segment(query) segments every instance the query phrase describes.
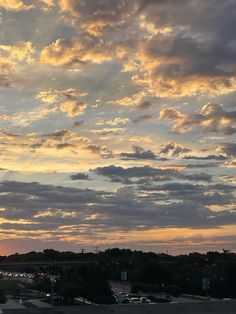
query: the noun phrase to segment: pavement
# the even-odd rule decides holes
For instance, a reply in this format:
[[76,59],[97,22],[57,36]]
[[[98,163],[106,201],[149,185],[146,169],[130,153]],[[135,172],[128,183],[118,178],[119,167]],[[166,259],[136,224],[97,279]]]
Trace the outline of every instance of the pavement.
[[9,299],[5,304],[0,304],[0,308],[1,312],[2,310],[11,309],[9,310],[14,309],[23,309],[26,307],[19,303],[21,302],[18,300]]
[[162,304],[121,305],[103,305],[99,306],[91,305],[86,305],[66,307],[40,308],[12,309],[3,310],[3,314],[70,314],[158,314],[216,314],[236,314],[236,301],[202,301],[204,302],[190,303]]
[[33,306],[39,308],[50,308],[54,307],[50,304],[41,300],[35,299],[30,299],[32,300],[27,300],[27,302],[31,304]]

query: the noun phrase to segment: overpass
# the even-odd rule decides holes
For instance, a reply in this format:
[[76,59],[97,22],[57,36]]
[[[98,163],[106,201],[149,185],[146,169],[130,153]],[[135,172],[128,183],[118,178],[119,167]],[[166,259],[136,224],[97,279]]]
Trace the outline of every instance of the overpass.
[[28,262],[9,262],[3,263],[5,262],[0,262],[0,270],[2,266],[4,268],[7,267],[33,267],[52,266],[62,267],[65,266],[79,266],[85,264],[98,264],[94,261],[84,261],[78,260],[80,261],[42,261],[34,262],[36,261]]

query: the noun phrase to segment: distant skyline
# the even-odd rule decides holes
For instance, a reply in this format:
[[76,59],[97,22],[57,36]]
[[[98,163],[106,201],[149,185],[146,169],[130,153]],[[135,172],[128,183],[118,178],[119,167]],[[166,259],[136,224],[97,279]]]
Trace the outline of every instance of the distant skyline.
[[50,0],[0,0],[0,255],[50,248],[79,252],[83,248],[91,252],[96,245],[102,250],[113,246],[174,254],[190,252],[228,249],[236,251],[236,57],[236,2],[230,0]]

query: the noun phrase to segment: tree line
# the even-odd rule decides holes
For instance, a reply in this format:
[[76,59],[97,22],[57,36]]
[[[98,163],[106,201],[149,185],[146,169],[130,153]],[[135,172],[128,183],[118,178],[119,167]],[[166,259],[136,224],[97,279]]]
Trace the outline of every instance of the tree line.
[[63,299],[65,303],[72,303],[74,297],[79,296],[90,300],[96,303],[113,303],[114,301],[109,281],[121,281],[121,272],[127,272],[127,279],[131,286],[134,294],[141,291],[151,294],[156,293],[165,293],[177,296],[183,293],[198,295],[208,295],[218,298],[232,298],[236,297],[236,254],[226,250],[219,252],[209,252],[205,254],[201,254],[196,252],[184,255],[173,256],[168,254],[150,252],[134,251],[127,249],[112,248],[101,252],[91,253],[82,252],[78,253],[72,252],[61,252],[51,249],[44,250],[43,252],[31,252],[24,254],[15,254],[8,256],[0,256],[0,263],[10,263],[62,261],[89,261],[89,264],[83,264],[75,266],[54,267],[29,267],[16,267],[16,270],[35,272],[34,287],[42,291],[49,291],[51,286],[49,277],[41,274],[54,274],[57,278],[54,289]]

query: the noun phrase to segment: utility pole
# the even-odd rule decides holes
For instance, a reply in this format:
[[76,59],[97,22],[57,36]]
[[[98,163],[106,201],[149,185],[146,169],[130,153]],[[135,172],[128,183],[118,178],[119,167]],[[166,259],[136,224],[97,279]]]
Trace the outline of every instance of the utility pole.
[[97,246],[95,246],[95,254],[98,254],[99,250],[99,247]]

